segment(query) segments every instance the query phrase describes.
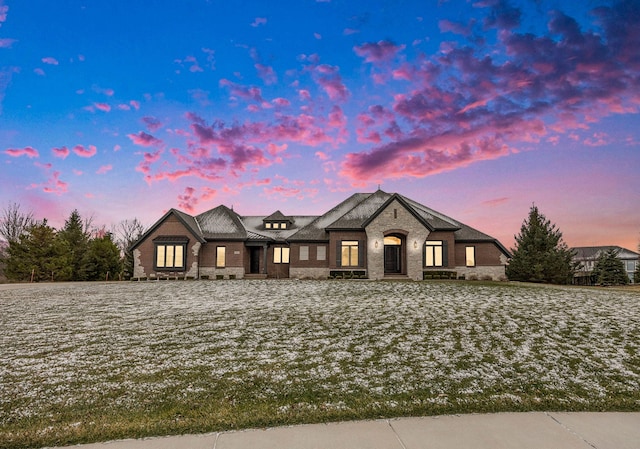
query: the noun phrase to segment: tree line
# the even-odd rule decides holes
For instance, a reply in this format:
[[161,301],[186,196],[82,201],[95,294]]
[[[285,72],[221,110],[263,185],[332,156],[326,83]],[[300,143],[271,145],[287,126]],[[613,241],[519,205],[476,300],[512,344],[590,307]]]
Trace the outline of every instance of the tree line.
[[94,226],[92,217],[82,217],[77,210],[73,210],[61,229],[56,229],[48,224],[47,219],[36,220],[32,212],[21,211],[20,205],[13,203],[3,209],[0,219],[0,239],[4,241],[0,249],[0,268],[7,280],[19,282],[120,280],[131,278],[133,271],[133,256],[129,248],[144,233],[144,227],[137,218],[123,220],[110,230]]

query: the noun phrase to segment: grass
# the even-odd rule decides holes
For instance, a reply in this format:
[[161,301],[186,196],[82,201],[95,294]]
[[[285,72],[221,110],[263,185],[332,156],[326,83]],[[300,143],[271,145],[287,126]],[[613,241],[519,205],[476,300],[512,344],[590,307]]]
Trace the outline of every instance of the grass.
[[353,419],[458,413],[543,410],[640,410],[640,295],[637,291],[462,282],[400,282],[286,281],[234,281],[103,283],[0,286],[0,448],[19,448],[72,444],[126,438]]

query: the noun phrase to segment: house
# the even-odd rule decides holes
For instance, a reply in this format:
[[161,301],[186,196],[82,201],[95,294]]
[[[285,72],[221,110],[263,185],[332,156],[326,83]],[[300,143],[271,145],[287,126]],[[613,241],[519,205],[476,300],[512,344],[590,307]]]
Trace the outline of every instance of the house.
[[267,216],[240,215],[223,204],[194,217],[172,208],[161,218],[132,246],[134,257],[134,279],[147,279],[168,277],[203,278],[273,278],[324,279],[338,277],[378,279],[393,278],[418,280],[434,277],[505,279],[505,267],[510,254],[498,240],[402,195],[379,190],[373,193],[355,193],[322,215],[287,216],[278,210]]
[[640,254],[618,246],[594,246],[592,247],[576,247],[571,249],[575,254],[573,260],[580,264],[574,276],[573,283],[581,285],[594,285],[596,282],[595,276],[592,275],[596,263],[600,256],[610,250],[617,251],[617,256],[623,263],[631,284],[633,283],[635,270],[640,262]]

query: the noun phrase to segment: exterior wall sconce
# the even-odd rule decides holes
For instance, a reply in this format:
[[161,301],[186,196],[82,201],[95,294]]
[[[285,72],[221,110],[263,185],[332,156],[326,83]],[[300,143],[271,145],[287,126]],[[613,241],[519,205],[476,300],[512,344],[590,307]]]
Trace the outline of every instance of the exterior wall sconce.
[[418,247],[417,241],[415,239],[413,245],[414,249],[417,249]]
[[376,240],[374,245],[376,249],[377,249],[379,245],[378,240]]

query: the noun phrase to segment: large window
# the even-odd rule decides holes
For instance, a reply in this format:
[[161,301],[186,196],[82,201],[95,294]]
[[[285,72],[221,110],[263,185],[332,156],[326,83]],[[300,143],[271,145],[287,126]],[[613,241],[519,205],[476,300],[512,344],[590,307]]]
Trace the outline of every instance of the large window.
[[226,265],[226,247],[222,246],[218,246],[217,248],[216,246],[216,267],[219,268],[224,268]]
[[440,267],[444,266],[444,258],[443,241],[426,241],[425,248],[425,267]]
[[475,246],[468,246],[465,248],[466,262],[466,266],[468,267],[472,267],[476,266],[475,250]]
[[273,262],[276,264],[287,264],[289,263],[290,253],[290,248],[286,247],[274,247],[274,257]]
[[359,241],[341,241],[341,267],[355,267],[359,266]]
[[185,244],[172,244],[168,243],[166,244],[156,244],[156,269],[184,269],[185,265]]
[[326,260],[326,246],[318,246],[317,249],[316,259],[319,261],[324,260]]

